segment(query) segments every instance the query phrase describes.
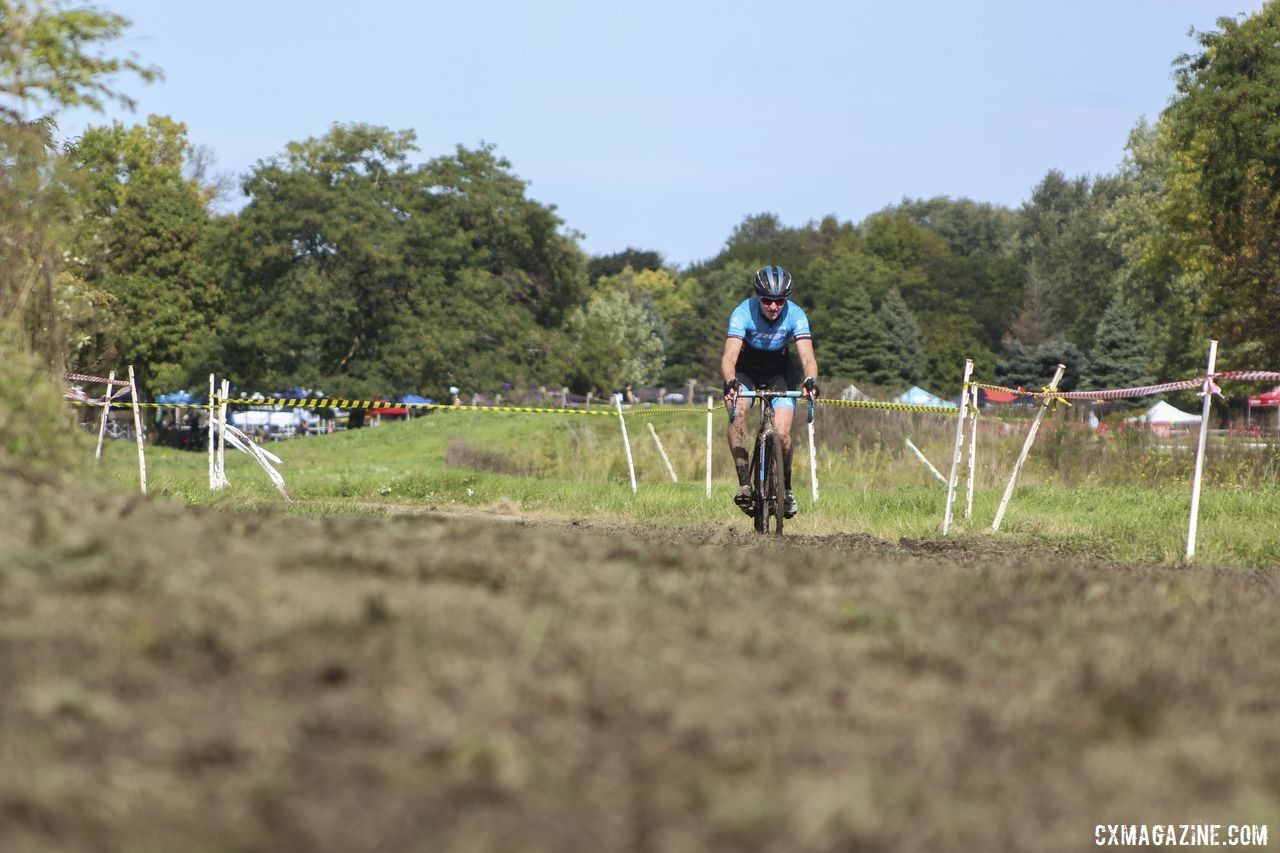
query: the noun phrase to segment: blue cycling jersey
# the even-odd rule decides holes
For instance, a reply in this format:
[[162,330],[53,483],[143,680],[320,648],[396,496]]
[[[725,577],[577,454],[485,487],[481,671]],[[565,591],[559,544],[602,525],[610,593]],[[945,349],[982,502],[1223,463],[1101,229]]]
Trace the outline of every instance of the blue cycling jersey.
[[746,346],[758,350],[776,352],[785,350],[788,339],[802,340],[811,339],[809,322],[804,310],[789,300],[785,304],[777,320],[771,323],[763,316],[758,299],[748,298],[739,304],[732,313],[729,320],[727,337],[741,338]]

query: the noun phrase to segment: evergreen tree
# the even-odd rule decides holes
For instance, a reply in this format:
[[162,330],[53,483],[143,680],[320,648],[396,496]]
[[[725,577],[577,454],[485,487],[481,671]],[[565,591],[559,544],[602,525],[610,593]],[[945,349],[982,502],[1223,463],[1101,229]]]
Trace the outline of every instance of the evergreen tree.
[[1118,294],[1107,308],[1097,326],[1094,345],[1089,357],[1090,371],[1084,387],[1095,389],[1136,387],[1151,384],[1154,380],[1148,371],[1149,351],[1143,340],[1134,314]]
[[1034,350],[1020,339],[1015,337],[1010,337],[1001,342],[1001,357],[996,365],[996,374],[1006,386],[1016,388],[1036,388],[1039,377],[1039,367]]
[[911,385],[919,383],[924,374],[926,363],[924,339],[918,324],[898,289],[894,287],[889,291],[881,302],[879,314],[889,338],[890,349],[896,359],[897,377],[903,384]]
[[1007,386],[1038,390],[1050,382],[1059,363],[1064,364],[1066,369],[1058,386],[1059,390],[1075,390],[1078,386],[1086,361],[1079,348],[1070,342],[1060,338],[1049,340],[1034,348],[1016,338],[1007,338],[1002,343],[1003,357],[997,362],[996,373]]
[[898,363],[891,338],[879,315],[873,311],[870,300],[864,288],[856,284],[847,288],[831,312],[830,339],[820,342],[825,373],[882,386],[894,385],[898,380]]

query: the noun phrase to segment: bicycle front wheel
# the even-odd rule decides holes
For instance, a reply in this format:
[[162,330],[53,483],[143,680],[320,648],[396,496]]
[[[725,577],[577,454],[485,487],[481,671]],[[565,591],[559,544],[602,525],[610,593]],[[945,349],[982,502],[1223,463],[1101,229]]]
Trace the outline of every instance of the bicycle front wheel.
[[785,510],[785,482],[784,461],[781,438],[776,432],[769,435],[769,451],[767,455],[769,463],[765,478],[767,495],[767,514],[765,522],[765,531],[769,528],[768,516],[772,516],[775,535],[782,535]]
[[767,477],[771,467],[771,451],[765,435],[758,434],[753,454],[751,468],[751,481],[753,493],[754,528],[757,533],[768,533],[768,518],[766,501],[767,489]]

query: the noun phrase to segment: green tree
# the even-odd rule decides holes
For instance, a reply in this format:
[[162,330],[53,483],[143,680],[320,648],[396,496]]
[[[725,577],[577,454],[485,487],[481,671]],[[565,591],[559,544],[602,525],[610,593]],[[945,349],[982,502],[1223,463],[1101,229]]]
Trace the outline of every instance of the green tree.
[[822,363],[824,373],[841,378],[851,378],[856,382],[885,387],[894,385],[899,379],[899,365],[894,349],[894,342],[879,315],[874,311],[865,289],[861,285],[855,284],[846,288],[835,308],[831,313],[832,327],[826,340],[822,341]]
[[27,125],[13,125],[0,122],[0,334],[17,334],[25,347],[39,355],[48,366],[60,369],[72,344],[74,316],[91,313],[93,300],[87,289],[63,271],[63,258],[72,233],[71,224],[77,213],[76,198],[69,184],[71,177],[69,166],[56,152],[49,124],[40,122]]
[[879,315],[888,336],[896,370],[896,377],[902,384],[911,385],[919,383],[923,377],[927,364],[924,340],[918,324],[896,287],[886,294],[879,307]]
[[657,271],[663,269],[664,263],[660,253],[650,250],[641,250],[629,247],[622,252],[592,257],[588,263],[588,278],[593,284],[600,278],[619,274],[628,267],[636,271]]
[[990,204],[940,196],[928,199],[905,200],[899,204],[885,209],[882,214],[899,214],[943,239],[951,252],[961,256],[986,256],[999,255],[1007,251],[1016,237],[1019,218],[1017,213],[1006,208]]
[[1153,125],[1141,120],[1130,133],[1119,175],[1123,185],[1114,205],[1103,220],[1109,242],[1124,261],[1116,277],[1117,290],[1132,309],[1143,339],[1150,345],[1150,364],[1158,376],[1180,375],[1202,362],[1205,338],[1213,336],[1202,327],[1210,262],[1193,226],[1195,202],[1189,183],[1175,165],[1181,156],[1176,150],[1166,120]]
[[[84,335],[73,327],[86,324],[94,309],[95,294],[62,269],[73,233],[71,225],[78,214],[70,166],[54,144],[56,110],[80,105],[99,110],[108,99],[132,106],[132,101],[113,88],[116,75],[131,72],[149,81],[160,73],[131,59],[106,56],[105,49],[122,35],[129,24],[125,18],[88,7],[67,8],[45,0],[0,0],[0,322],[14,326],[29,347],[43,355],[50,365],[61,366]],[[27,121],[31,107],[45,114]]]
[[1121,296],[1116,296],[1101,317],[1094,338],[1094,345],[1088,356],[1089,371],[1084,387],[1091,389],[1099,389],[1137,387],[1153,383],[1154,379],[1148,370],[1149,351],[1143,340],[1133,313]]
[[29,105],[44,110],[83,106],[100,112],[107,101],[116,101],[132,109],[135,101],[113,87],[112,81],[122,73],[130,72],[149,82],[161,76],[157,68],[140,64],[135,57],[111,57],[95,51],[106,44],[117,41],[131,24],[127,18],[87,6],[67,8],[50,0],[0,0],[0,99],[0,118],[15,124],[23,120]]
[[689,294],[691,310],[677,313],[669,322],[670,348],[667,354],[667,364],[663,378],[672,383],[682,383],[689,378],[699,378],[717,385],[720,380],[720,363],[730,314],[741,301],[752,293],[751,283],[755,268],[746,262],[736,261],[717,267],[705,268],[696,275],[682,276],[683,285]]
[[1042,297],[1059,325],[1056,334],[1089,344],[1096,325],[1096,306],[1106,304],[1113,295],[1117,273],[1124,265],[1123,259],[1107,238],[1105,216],[1121,193],[1122,182],[1115,176],[1067,179],[1058,170],[1052,170],[1033,188],[1030,200],[1023,206],[1019,242],[1022,259],[1029,269],[1033,269],[1042,287]]
[[1002,345],[1002,357],[997,364],[996,373],[1007,386],[1038,390],[1050,382],[1059,363],[1064,364],[1066,368],[1057,390],[1069,391],[1079,387],[1081,377],[1086,367],[1086,361],[1079,348],[1070,342],[1060,338],[1051,339],[1034,348],[1014,338],[1007,338]]
[[1241,21],[1220,17],[1217,30],[1196,34],[1203,51],[1177,60],[1177,96],[1164,115],[1175,149],[1169,194],[1176,199],[1184,192],[1190,197],[1189,209],[1173,206],[1163,219],[1170,226],[1189,231],[1203,247],[1206,260],[1207,330],[1237,351],[1246,351],[1256,358],[1280,359],[1280,134],[1276,130],[1280,123],[1280,4],[1268,3]]
[[345,396],[385,395],[401,389],[441,395],[450,384],[513,381],[537,376],[555,362],[558,324],[585,291],[585,259],[570,236],[562,235],[554,211],[524,197],[524,185],[490,149],[463,150],[416,167],[408,161],[415,148],[413,133],[360,124],[335,126],[324,137],[290,144],[283,155],[260,164],[244,183],[251,200],[227,234],[226,254],[235,316],[224,337],[225,355],[239,383],[270,388],[302,384]]
[[206,369],[213,327],[222,309],[222,291],[206,259],[206,241],[209,218],[207,189],[182,174],[191,150],[184,125],[166,117],[150,116],[145,126],[126,127],[120,123],[88,129],[68,152],[82,178],[84,215],[79,224],[71,270],[90,288],[105,295],[92,343],[77,354],[78,368],[100,372],[133,363],[143,388],[170,389],[187,385]]
[[995,354],[980,340],[980,331],[972,318],[957,315],[949,318],[943,318],[925,331],[927,362],[923,387],[940,396],[949,397],[958,396],[961,390],[964,363],[967,358],[974,361],[974,377],[991,377],[997,361]]
[[643,305],[633,302],[624,290],[610,290],[595,294],[586,306],[572,312],[566,327],[572,355],[570,371],[567,381],[572,389],[580,393],[593,390],[607,391],[620,387],[626,382],[644,384],[656,381],[663,365],[664,347],[656,325],[656,316]]

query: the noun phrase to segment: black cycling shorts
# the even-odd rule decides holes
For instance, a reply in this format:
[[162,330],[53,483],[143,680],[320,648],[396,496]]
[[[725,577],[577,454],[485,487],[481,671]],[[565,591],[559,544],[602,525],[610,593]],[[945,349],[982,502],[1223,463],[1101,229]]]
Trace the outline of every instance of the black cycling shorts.
[[[789,358],[787,350],[775,351],[756,350],[744,344],[735,367],[736,377],[742,385],[751,390],[797,391],[800,385],[799,372],[793,360]],[[794,402],[789,399],[775,400],[775,406],[794,407]]]

